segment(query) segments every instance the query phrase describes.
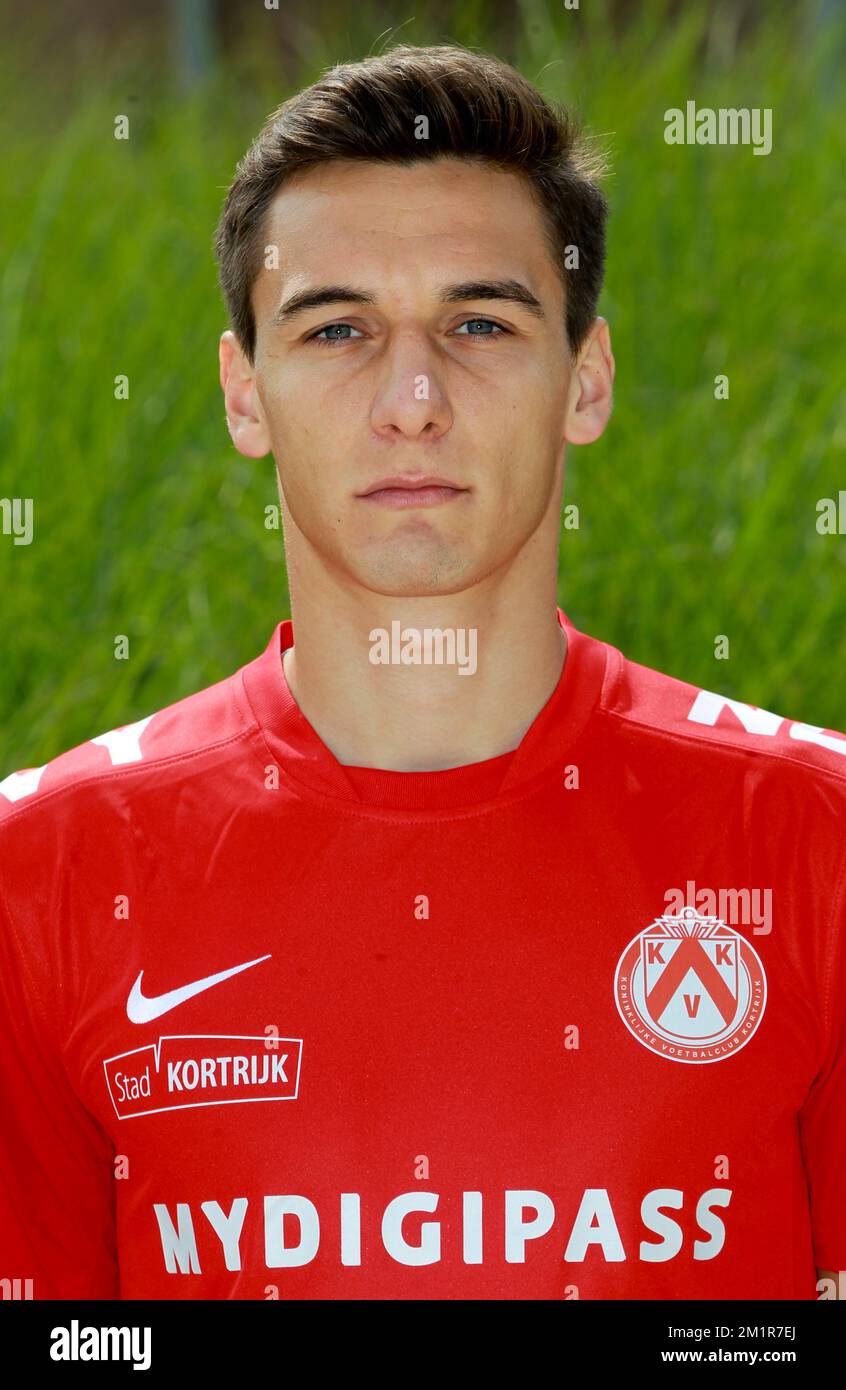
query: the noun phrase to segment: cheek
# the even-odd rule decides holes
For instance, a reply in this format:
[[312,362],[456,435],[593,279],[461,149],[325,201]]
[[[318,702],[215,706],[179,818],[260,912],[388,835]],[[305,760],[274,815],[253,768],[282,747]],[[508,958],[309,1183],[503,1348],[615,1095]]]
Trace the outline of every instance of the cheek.
[[308,461],[321,452],[324,446],[319,436],[321,432],[315,426],[315,413],[304,405],[303,398],[295,393],[266,386],[259,392],[271,442],[272,451],[283,475],[290,479],[291,485],[308,476]]
[[305,531],[320,534],[332,529],[340,515],[339,508],[346,486],[339,463],[346,457],[345,451],[331,434],[309,426],[306,421],[297,421],[287,417],[277,419],[272,435],[272,447],[286,500],[294,521]]
[[521,409],[519,420],[513,430],[500,436],[496,451],[499,462],[496,507],[498,525],[505,531],[530,534],[539,524],[548,510],[556,485],[560,453],[552,421],[538,413],[533,417]]
[[338,385],[326,383],[319,392],[315,391],[312,374],[286,369],[283,385],[280,381],[265,382],[260,393],[268,424],[274,438],[288,450],[295,449],[298,454],[318,453],[322,456],[348,457],[352,432],[360,433],[361,426],[355,410],[361,410],[361,400],[357,392],[351,396]]

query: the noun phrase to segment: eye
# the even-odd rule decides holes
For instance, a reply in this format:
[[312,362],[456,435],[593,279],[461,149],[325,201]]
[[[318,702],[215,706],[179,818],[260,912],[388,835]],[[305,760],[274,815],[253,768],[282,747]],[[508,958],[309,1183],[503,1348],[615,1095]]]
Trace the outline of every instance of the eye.
[[505,335],[509,331],[493,321],[483,318],[473,318],[467,320],[454,331],[458,334],[462,334],[462,329],[468,329],[467,336],[480,337],[491,337]]
[[[361,332],[348,323],[339,322],[328,325],[311,335],[307,340],[315,342],[321,345],[332,345],[349,341],[353,334],[364,336]],[[330,335],[323,338],[323,334]]]

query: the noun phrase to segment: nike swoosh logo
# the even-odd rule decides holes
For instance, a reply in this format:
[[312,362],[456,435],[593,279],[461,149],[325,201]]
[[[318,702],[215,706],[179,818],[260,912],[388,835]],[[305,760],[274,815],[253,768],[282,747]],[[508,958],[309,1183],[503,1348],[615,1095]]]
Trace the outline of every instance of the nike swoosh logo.
[[146,997],[142,994],[141,985],[144,971],[142,969],[133,985],[128,998],[126,1009],[129,1020],[136,1024],[147,1023],[159,1017],[198,994],[219,983],[269,958],[269,954],[204,978],[154,997]]

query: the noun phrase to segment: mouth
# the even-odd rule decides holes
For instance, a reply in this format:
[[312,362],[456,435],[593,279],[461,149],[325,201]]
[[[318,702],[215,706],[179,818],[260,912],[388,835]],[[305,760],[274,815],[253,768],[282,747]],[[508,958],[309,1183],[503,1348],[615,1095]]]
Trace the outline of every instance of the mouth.
[[376,483],[364,493],[358,495],[360,500],[397,509],[412,507],[428,507],[437,506],[469,494],[469,490],[439,477],[422,476],[418,477],[394,477],[384,479]]

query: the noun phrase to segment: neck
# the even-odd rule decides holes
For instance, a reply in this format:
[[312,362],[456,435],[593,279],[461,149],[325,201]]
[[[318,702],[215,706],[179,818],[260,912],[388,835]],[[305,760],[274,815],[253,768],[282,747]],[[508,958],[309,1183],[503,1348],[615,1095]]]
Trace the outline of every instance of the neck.
[[[284,672],[292,695],[304,716],[340,763],[398,771],[434,771],[490,759],[515,749],[557,685],[566,656],[566,636],[557,619],[555,586],[553,577],[545,590],[485,590],[484,584],[452,596],[400,598],[347,589],[322,596],[312,587],[291,596],[295,646],[284,653]],[[455,634],[455,649],[468,670],[475,628],[476,664],[472,674],[461,674],[462,664],[447,664],[397,663],[391,645],[392,624],[398,624],[401,648],[411,628],[423,636],[427,628]],[[373,628],[386,631],[387,664],[374,664],[370,659]]]

